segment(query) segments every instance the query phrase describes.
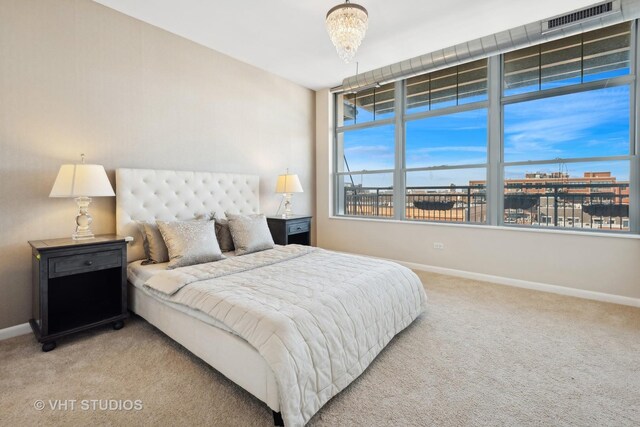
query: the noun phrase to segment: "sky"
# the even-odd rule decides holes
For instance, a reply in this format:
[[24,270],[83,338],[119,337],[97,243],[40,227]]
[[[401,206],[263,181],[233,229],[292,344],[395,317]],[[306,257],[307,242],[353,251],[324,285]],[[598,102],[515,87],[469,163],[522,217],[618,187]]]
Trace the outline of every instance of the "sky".
[[[607,88],[505,105],[504,110],[504,162],[629,155],[629,113],[630,97],[628,85]],[[480,164],[487,162],[487,109],[481,109],[406,122],[406,162],[408,168],[447,165]],[[345,155],[352,171],[365,170],[394,169],[394,125],[384,126],[347,132],[344,136]],[[620,181],[629,181],[629,161],[610,162],[564,163],[505,167],[505,178],[522,178],[526,172],[567,172],[572,176],[582,176],[585,171],[609,171]],[[430,186],[467,185],[469,180],[486,179],[486,170],[482,168],[407,173],[407,186]],[[391,173],[380,175],[353,175],[354,182],[366,186],[391,186],[393,178]],[[359,123],[367,119],[365,112],[359,114]]]

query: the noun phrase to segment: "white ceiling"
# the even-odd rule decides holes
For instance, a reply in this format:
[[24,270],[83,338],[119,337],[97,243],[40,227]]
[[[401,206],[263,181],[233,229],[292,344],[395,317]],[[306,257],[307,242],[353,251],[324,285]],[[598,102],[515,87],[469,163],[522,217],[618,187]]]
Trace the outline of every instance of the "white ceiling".
[[338,57],[324,27],[325,12],[342,0],[153,0],[94,0],[109,7],[307,87],[315,90],[339,85],[343,78],[356,74],[356,60],[361,72],[387,65],[443,48],[539,20],[592,4],[598,0],[353,0],[369,10],[369,29],[353,63],[345,64]]

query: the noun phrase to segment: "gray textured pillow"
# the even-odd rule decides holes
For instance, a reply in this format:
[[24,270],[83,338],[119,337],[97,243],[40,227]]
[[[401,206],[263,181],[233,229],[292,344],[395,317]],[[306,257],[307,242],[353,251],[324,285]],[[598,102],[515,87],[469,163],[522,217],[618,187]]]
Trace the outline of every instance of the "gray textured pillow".
[[[146,263],[163,263],[169,261],[169,257],[168,250],[161,233],[159,230],[156,222],[137,221],[138,224],[143,237],[143,243],[145,252],[147,259]],[[197,215],[192,221],[201,220],[209,217],[204,215]]]
[[243,215],[237,215],[226,213],[228,219],[229,227],[235,248],[236,255],[241,255],[273,248],[274,242],[267,224],[265,215],[261,214],[247,216]]
[[225,258],[222,254],[216,238],[214,221],[205,221],[181,221],[171,222],[157,221],[158,226],[168,250],[169,259],[169,263],[167,268],[171,269],[184,266],[215,261]]
[[215,224],[216,236],[220,247],[223,252],[235,251],[234,245],[230,230],[229,225],[228,219],[224,217],[214,213],[213,219],[214,218]]

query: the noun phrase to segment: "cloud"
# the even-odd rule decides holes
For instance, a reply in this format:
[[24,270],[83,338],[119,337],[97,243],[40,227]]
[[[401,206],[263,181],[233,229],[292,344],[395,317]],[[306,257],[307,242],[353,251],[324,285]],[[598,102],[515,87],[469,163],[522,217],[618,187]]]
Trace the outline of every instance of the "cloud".
[[612,150],[612,144],[598,144],[597,141],[623,140],[628,137],[629,107],[629,91],[627,87],[615,87],[606,89],[585,92],[509,105],[505,106],[505,152],[507,161],[526,160],[559,157],[583,157],[618,154],[626,154],[629,150],[621,150],[619,145],[615,144],[616,149]]
[[617,137],[613,136],[608,138],[592,139],[585,141],[585,145],[588,147],[607,146],[614,146],[628,150],[630,142],[628,136],[628,131],[626,137]]

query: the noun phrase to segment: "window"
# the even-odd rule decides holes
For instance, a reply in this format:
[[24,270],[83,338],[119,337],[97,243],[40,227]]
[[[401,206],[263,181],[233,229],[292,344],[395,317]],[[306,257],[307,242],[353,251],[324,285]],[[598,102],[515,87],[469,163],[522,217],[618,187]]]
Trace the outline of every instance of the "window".
[[393,173],[374,173],[372,174],[355,174],[339,175],[338,180],[339,196],[344,215],[394,218],[394,204]]
[[631,133],[631,79],[625,79],[630,73],[630,23],[625,23],[505,54],[503,58],[504,82],[503,112],[504,204],[504,223],[576,229],[589,228],[616,230],[629,230],[629,183],[632,146]]
[[487,108],[435,116],[406,122],[406,168],[417,168],[429,166],[449,165],[483,164],[487,163]]
[[[629,187],[630,161],[614,161],[548,163],[536,165],[506,166],[504,170],[504,223],[513,225],[551,227],[562,227],[572,229],[602,229],[622,231],[629,231]],[[532,167],[537,168],[535,173],[530,172]]]
[[556,158],[579,158],[630,155],[630,85],[625,85],[525,101],[504,106],[504,162],[529,161]]
[[632,61],[639,53],[630,51],[637,24],[628,22],[456,66],[354,93],[336,96],[336,142],[335,185],[337,215],[377,217],[416,221],[436,221],[579,230],[640,231],[640,226],[631,212],[640,191],[629,178],[640,173],[632,159],[637,153],[633,138],[637,123],[635,91],[637,72]]
[[356,129],[342,134],[344,150],[343,161],[344,159],[344,170],[351,171],[393,169],[395,161],[395,133],[394,124],[370,128]]
[[406,219],[414,220],[483,223],[487,220],[486,203],[486,192],[484,184],[486,180],[486,168],[466,168],[458,169],[412,171],[406,173],[406,186],[407,190],[405,212]]
[[629,22],[602,29],[507,53],[503,56],[504,92],[506,96],[613,78],[630,73],[630,40],[631,28]]
[[441,221],[482,223],[486,221],[485,194],[484,185],[471,185],[472,182],[486,182],[487,144],[487,108],[481,108],[472,110],[438,115],[407,121],[405,126],[406,132],[405,140],[406,188],[405,218],[413,220],[437,220]]
[[380,87],[376,87],[355,93],[337,95],[339,110],[338,115],[339,121],[337,126],[344,126],[365,123],[394,117],[395,109],[395,103],[394,84],[388,84]]
[[406,83],[406,104],[407,113],[415,113],[487,100],[487,60],[480,60],[408,79]]
[[336,96],[336,108],[338,128],[336,135],[336,168],[335,183],[338,214],[355,216],[394,217],[394,171],[396,167],[395,83],[355,93]]

